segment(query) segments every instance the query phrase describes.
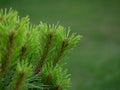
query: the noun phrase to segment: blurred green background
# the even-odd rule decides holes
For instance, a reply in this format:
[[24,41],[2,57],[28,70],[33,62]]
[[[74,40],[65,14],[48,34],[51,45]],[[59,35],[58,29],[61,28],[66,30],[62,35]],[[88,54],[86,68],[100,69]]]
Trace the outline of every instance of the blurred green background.
[[0,8],[9,8],[11,7],[19,12],[20,17],[24,16],[29,15],[31,19],[31,22],[37,24],[41,21],[51,24],[55,23],[55,24],[59,21],[61,25],[65,26],[66,27],[70,26],[72,31],[72,32],[76,32],[79,34],[83,35],[83,37],[75,49],[70,55],[67,66],[65,67],[69,68],[69,73],[73,74],[72,75],[72,87],[67,90],[120,90],[120,0],[0,0]]

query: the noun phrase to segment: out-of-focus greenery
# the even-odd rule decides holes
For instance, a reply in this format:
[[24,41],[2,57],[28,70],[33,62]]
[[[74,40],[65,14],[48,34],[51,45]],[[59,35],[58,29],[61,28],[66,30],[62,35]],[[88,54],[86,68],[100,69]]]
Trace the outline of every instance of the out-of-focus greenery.
[[77,32],[82,35],[83,35],[83,37],[75,50],[71,54],[72,57],[69,57],[69,61],[68,62],[67,67],[69,67],[69,72],[72,73],[72,86],[70,90],[120,90],[120,37],[120,1],[118,0],[15,0],[4,4],[0,2],[0,8],[7,8],[11,7],[17,10],[21,16],[25,16],[28,15],[31,17],[31,21],[34,23],[39,23],[39,21],[43,21],[51,24],[52,23],[57,23],[58,20],[63,26],[71,26],[71,30]]
[[12,2],[16,0],[0,0],[0,4],[7,4]]

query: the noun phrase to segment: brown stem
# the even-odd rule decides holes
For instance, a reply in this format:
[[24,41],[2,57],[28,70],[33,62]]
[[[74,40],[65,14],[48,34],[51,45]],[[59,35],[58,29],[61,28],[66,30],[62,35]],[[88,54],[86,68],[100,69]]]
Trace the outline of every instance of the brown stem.
[[49,85],[51,80],[52,80],[52,74],[49,74],[46,79],[45,83],[43,84],[48,85]]
[[45,87],[47,84],[49,86],[52,79],[52,74],[48,74],[48,77],[47,75],[46,80],[44,84],[45,86],[43,86],[43,90],[47,90],[49,89]]
[[49,52],[49,49],[52,42],[52,38],[53,36],[52,32],[49,32],[48,36],[47,37],[46,44],[44,49],[43,54],[40,59],[36,68],[35,69],[34,74],[38,74],[39,73],[41,69],[44,64],[46,58]]
[[19,77],[16,83],[14,90],[20,90],[20,85],[21,87],[24,77],[24,72],[22,71],[19,75]]
[[54,89],[52,90],[60,90],[60,85],[56,85]]
[[15,33],[15,31],[11,30],[9,33],[9,37],[8,46],[8,50],[5,56],[5,58],[2,65],[2,70],[1,72],[4,76],[5,73],[9,62],[10,56],[12,53],[13,44],[13,40]]
[[2,17],[0,17],[0,21],[2,21]]
[[64,39],[61,45],[61,49],[60,50],[54,59],[53,64],[54,67],[59,61],[61,57],[64,52],[66,47],[68,46],[68,42],[69,40],[68,39]]
[[22,45],[20,56],[20,62],[21,62],[24,56],[27,49],[26,45],[24,45],[23,47]]

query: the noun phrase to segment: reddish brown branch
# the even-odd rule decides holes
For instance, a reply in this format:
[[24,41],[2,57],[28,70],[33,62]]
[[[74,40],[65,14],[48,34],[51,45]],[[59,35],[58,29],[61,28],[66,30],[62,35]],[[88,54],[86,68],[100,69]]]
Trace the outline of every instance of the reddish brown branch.
[[27,49],[26,45],[24,45],[23,47],[22,45],[20,56],[20,62],[21,62],[25,54]]
[[0,17],[0,21],[2,21],[2,17]]
[[43,54],[40,59],[36,68],[35,69],[34,74],[38,74],[39,73],[41,69],[44,64],[46,58],[49,52],[49,49],[52,42],[53,33],[52,32],[48,32],[50,33],[48,34],[45,47],[43,51]]
[[45,83],[43,84],[48,85],[49,85],[51,80],[52,80],[52,74],[49,74],[46,79]]
[[43,90],[48,90],[48,88],[44,87],[46,86],[48,86],[49,86],[52,79],[52,74],[48,74],[48,76],[47,76],[44,84],[45,86],[44,86],[43,85]]
[[10,56],[12,53],[13,44],[13,40],[15,33],[15,31],[11,30],[9,33],[9,37],[8,46],[8,50],[5,56],[5,58],[2,64],[2,69],[1,73],[4,75],[6,72],[7,67],[9,62]]
[[22,84],[24,77],[24,72],[21,72],[19,75],[19,77],[16,83],[14,90],[20,90],[20,88]]
[[60,90],[60,85],[56,85],[54,89],[52,90]]
[[61,45],[61,49],[60,50],[54,59],[53,64],[54,67],[59,61],[61,57],[64,52],[66,47],[68,46],[68,42],[69,40],[68,39],[64,39]]

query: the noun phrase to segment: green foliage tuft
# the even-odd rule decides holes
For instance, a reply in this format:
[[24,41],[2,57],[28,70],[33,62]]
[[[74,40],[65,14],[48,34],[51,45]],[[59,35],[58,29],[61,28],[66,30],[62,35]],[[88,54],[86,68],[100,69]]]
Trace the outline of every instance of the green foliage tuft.
[[20,18],[18,15],[17,11],[15,11],[11,9],[7,11],[5,8],[5,10],[1,9],[0,12],[0,90],[63,90],[67,89],[70,85],[70,74],[67,73],[67,70],[64,70],[61,63],[59,63],[62,59],[66,59],[65,58],[68,54],[75,46],[80,39],[80,35],[73,34],[75,33],[70,34],[70,30],[66,30],[63,26],[57,25],[50,25],[41,22],[39,25],[33,25],[29,22],[29,18],[28,17]]

